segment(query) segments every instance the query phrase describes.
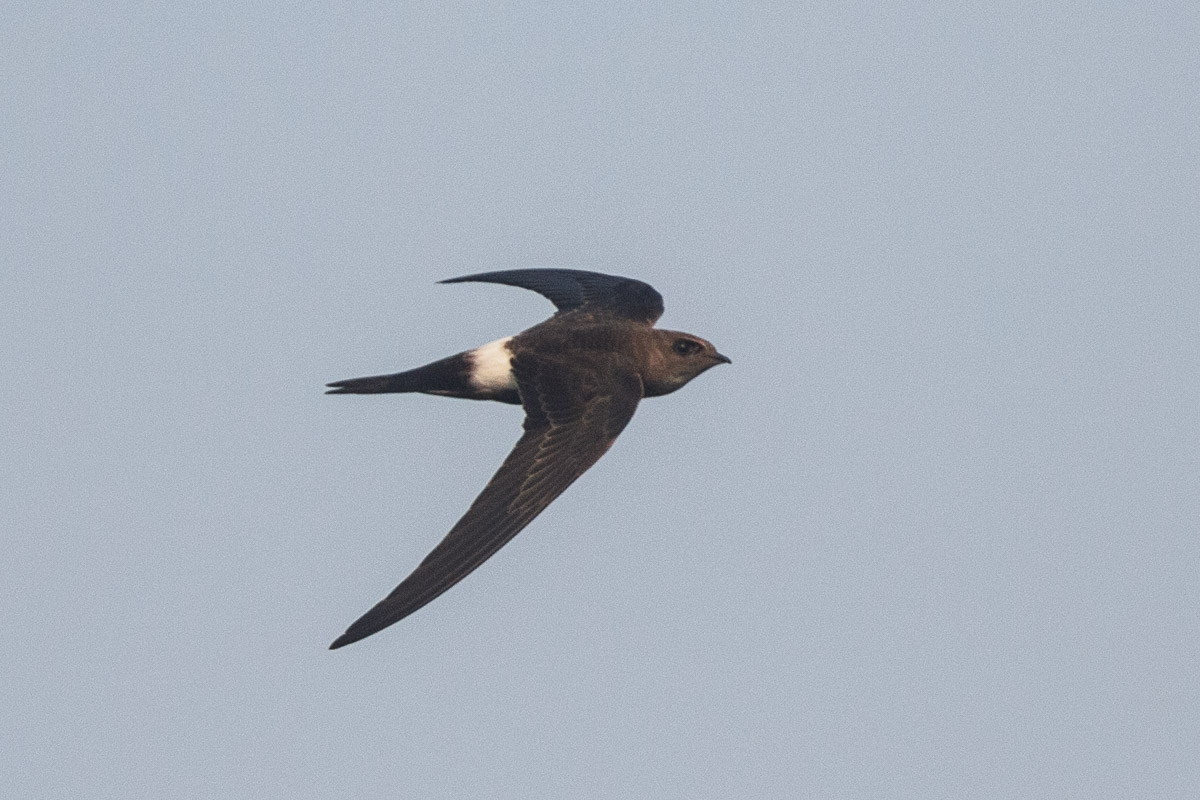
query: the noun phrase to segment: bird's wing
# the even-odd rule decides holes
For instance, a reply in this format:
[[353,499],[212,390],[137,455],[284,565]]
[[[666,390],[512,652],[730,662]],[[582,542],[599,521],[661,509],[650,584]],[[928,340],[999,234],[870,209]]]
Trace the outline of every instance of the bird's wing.
[[604,373],[595,369],[518,355],[512,362],[526,414],[523,434],[505,461],[465,514],[438,545],[400,585],[352,625],[329,647],[333,650],[376,633],[426,605],[474,570],[517,534],[606,452],[633,414],[644,390],[639,376],[631,372]]
[[519,269],[482,273],[443,280],[439,283],[488,282],[524,288],[537,292],[550,299],[562,314],[578,309],[653,324],[664,311],[662,296],[646,283],[633,279],[586,271],[565,269]]

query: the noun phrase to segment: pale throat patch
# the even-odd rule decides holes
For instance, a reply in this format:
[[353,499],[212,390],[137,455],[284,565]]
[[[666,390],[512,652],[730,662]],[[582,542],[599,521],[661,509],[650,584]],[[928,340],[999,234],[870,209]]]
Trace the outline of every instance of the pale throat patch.
[[515,390],[517,386],[511,367],[512,354],[506,345],[513,337],[509,336],[483,345],[470,352],[472,368],[469,380],[479,389],[489,391]]

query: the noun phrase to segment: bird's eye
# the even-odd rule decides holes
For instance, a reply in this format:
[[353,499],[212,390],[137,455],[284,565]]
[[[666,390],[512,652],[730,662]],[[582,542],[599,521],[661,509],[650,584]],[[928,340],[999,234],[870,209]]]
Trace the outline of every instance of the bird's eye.
[[684,339],[678,339],[673,344],[673,350],[678,354],[682,356],[688,356],[702,349],[702,345],[692,340]]

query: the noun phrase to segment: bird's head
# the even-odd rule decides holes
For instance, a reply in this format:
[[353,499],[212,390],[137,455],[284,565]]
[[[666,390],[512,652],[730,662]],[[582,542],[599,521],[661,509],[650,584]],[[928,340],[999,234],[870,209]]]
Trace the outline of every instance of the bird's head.
[[676,331],[654,330],[654,337],[647,369],[642,376],[646,397],[657,396],[673,392],[713,366],[731,363],[729,358],[719,353],[711,343],[697,336]]

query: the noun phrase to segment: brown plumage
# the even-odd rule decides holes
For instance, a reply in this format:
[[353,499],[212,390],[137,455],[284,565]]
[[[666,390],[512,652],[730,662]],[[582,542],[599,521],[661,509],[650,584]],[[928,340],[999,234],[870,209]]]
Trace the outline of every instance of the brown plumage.
[[525,412],[524,432],[508,457],[459,522],[400,585],[356,622],[330,646],[333,650],[371,635],[421,608],[466,576],[510,540],[605,453],[633,415],[640,399],[670,393],[718,363],[730,363],[708,342],[688,334],[651,328],[663,311],[662,298],[651,286],[636,280],[576,270],[528,269],[479,274],[442,281],[446,283],[473,281],[499,283],[535,290],[552,300],[559,310],[550,319],[516,336],[406,372],[335,382],[330,394],[416,392],[522,404]]

